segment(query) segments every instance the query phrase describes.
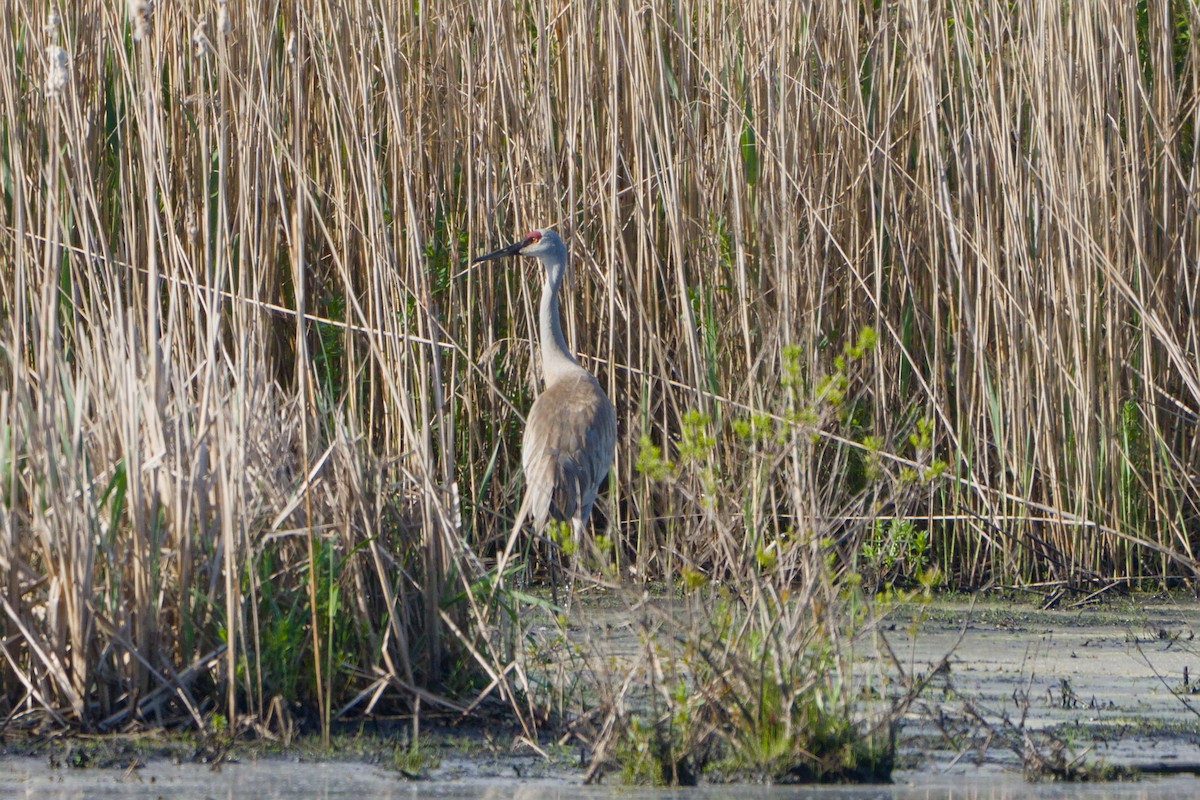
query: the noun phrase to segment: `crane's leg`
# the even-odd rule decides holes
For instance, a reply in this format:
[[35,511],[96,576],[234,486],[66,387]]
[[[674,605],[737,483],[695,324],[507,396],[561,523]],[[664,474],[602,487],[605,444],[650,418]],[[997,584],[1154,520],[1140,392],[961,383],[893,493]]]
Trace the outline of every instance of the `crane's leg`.
[[570,573],[571,556],[564,553],[568,539],[568,530],[573,530],[573,526],[565,520],[550,519],[544,538],[547,548],[546,552],[551,584],[553,602],[556,607],[560,607],[558,597],[558,585],[560,570],[567,575],[566,583],[568,607],[571,586]]
[[555,608],[559,608],[558,591],[558,578],[560,559],[558,553],[558,549],[552,542],[548,554],[549,557],[548,562],[550,576],[552,595],[552,601]]
[[573,575],[575,571],[574,567],[578,566],[582,569],[586,562],[586,556],[583,550],[585,529],[586,525],[584,521],[585,517],[577,516],[572,518],[571,523],[573,543],[574,547],[573,552]]
[[[576,579],[580,565],[584,556],[581,548],[583,541],[584,523],[578,515],[569,520],[552,520],[547,538],[552,596],[554,604],[565,612],[569,612]],[[560,605],[558,598],[558,581],[560,569],[565,578],[565,604]]]
[[566,585],[566,603],[565,610],[569,612],[573,598],[576,582],[580,573],[586,563],[586,555],[583,549],[585,524],[582,518],[577,515],[570,520],[571,542],[570,554],[562,558],[562,563],[567,576]]

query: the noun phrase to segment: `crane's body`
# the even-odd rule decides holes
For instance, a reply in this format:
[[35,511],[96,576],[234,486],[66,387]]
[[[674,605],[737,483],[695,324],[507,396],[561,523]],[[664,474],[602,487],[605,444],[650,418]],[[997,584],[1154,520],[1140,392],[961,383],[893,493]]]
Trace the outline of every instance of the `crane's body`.
[[560,321],[558,294],[566,268],[567,250],[560,237],[552,230],[531,231],[522,241],[475,259],[473,263],[513,255],[536,256],[544,267],[545,277],[539,312],[539,341],[544,388],[527,415],[522,447],[522,464],[526,486],[516,528],[527,518],[540,534],[551,520],[569,523],[578,546],[601,485],[609,470],[614,456],[616,435],[616,411],[595,377],[585,370],[567,348]]

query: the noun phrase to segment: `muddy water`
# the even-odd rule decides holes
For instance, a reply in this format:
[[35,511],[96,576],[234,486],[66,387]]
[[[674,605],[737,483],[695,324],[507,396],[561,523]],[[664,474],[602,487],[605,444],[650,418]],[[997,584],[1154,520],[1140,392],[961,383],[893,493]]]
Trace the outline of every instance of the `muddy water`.
[[[54,768],[46,758],[0,757],[0,798],[82,799],[87,798],[352,798],[371,800],[390,798],[524,798],[531,800],[566,798],[736,798],[740,800],[772,800],[786,798],[1009,800],[1021,798],[1200,798],[1200,777],[1150,778],[1123,784],[1027,785],[1020,777],[1021,738],[1048,732],[1069,744],[1071,755],[1108,763],[1171,768],[1200,762],[1200,696],[1184,686],[1183,674],[1200,675],[1199,605],[1173,603],[1116,605],[1100,610],[1032,611],[1003,606],[941,604],[916,614],[903,615],[880,627],[903,670],[911,674],[928,673],[948,655],[948,668],[937,671],[922,703],[906,719],[901,734],[901,768],[892,786],[845,788],[714,786],[672,791],[581,785],[581,772],[570,767],[546,766],[528,755],[503,756],[486,762],[447,754],[423,781],[408,781],[391,771],[362,763],[314,763],[280,758],[223,765],[220,769],[156,759],[136,770]],[[639,646],[637,635],[594,610],[589,613],[604,647],[617,654],[635,653]],[[962,722],[968,705],[978,719],[973,725]]]
[[[1132,604],[1099,611],[1087,609],[1050,612],[1017,612],[1000,606],[936,607],[916,626],[900,624],[886,634],[898,658],[911,671],[926,670],[948,653],[948,669],[934,682],[923,711],[935,706],[952,714],[962,710],[966,699],[1001,731],[1050,732],[1070,744],[1072,752],[1093,761],[1134,766],[1200,764],[1200,693],[1192,675],[1200,674],[1200,607],[1193,603],[1148,605]],[[1019,756],[993,743],[983,753],[953,753],[936,747],[940,732],[929,724],[930,714],[911,714],[906,731],[914,738],[931,734],[922,751],[934,767],[946,758],[1015,767]]]
[[1011,775],[995,774],[968,778],[931,774],[904,773],[896,785],[846,788],[776,787],[748,786],[661,790],[614,787],[585,787],[561,779],[526,781],[509,778],[409,782],[383,770],[354,764],[299,764],[280,761],[225,765],[217,773],[198,765],[151,764],[133,775],[104,770],[50,772],[42,761],[31,763],[18,759],[1,761],[0,798],[41,798],[45,800],[70,800],[130,798],[134,800],[234,800],[288,798],[379,800],[489,800],[508,797],[523,800],[567,800],[571,798],[629,800],[739,799],[744,800],[1019,800],[1023,798],[1077,800],[1171,800],[1196,797],[1200,790],[1198,782],[1180,778],[1132,784],[1030,785]]

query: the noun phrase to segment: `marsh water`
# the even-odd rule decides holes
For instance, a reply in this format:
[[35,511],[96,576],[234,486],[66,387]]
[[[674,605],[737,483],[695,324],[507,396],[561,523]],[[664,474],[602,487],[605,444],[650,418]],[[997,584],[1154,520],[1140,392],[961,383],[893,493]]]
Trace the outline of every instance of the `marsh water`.
[[[615,785],[583,786],[581,769],[544,763],[541,757],[524,750],[489,755],[449,752],[415,781],[381,766],[335,760],[309,761],[283,756],[221,764],[219,768],[152,758],[134,768],[69,768],[56,758],[0,755],[0,798],[33,797],[57,800],[92,798],[360,798],[524,798],[534,800],[565,798],[737,798],[743,800],[790,798],[1009,800],[1020,798],[1200,798],[1200,778],[1185,773],[1134,781],[1060,784],[1026,783],[1021,774],[1021,747],[1037,747],[1040,734],[1066,744],[1071,759],[1181,773],[1200,763],[1200,699],[1190,675],[1200,675],[1200,658],[1194,638],[1200,623],[1200,604],[1165,601],[1035,612],[1002,605],[937,604],[882,627],[881,633],[895,657],[895,669],[935,675],[921,701],[909,712],[900,733],[901,765],[892,785],[856,787],[703,786],[689,789],[662,790]],[[624,627],[604,622],[614,653],[638,646]]]
[[20,759],[3,761],[4,776],[0,780],[0,797],[57,800],[128,798],[135,800],[229,800],[289,798],[380,800],[489,800],[493,798],[519,798],[523,800],[564,800],[572,798],[643,800],[680,800],[687,798],[710,800],[801,800],[1018,800],[1022,798],[1097,800],[1123,799],[1168,800],[1200,796],[1200,781],[1181,777],[1125,783],[1079,784],[1028,784],[1017,775],[988,771],[970,776],[932,772],[901,772],[895,784],[884,786],[834,787],[784,786],[706,786],[682,789],[655,789],[618,786],[583,786],[566,779],[525,780],[499,777],[409,782],[386,770],[347,763],[301,764],[278,761],[228,765],[215,772],[198,765],[151,764],[129,776],[119,771],[72,771],[50,775],[44,762],[26,763]]

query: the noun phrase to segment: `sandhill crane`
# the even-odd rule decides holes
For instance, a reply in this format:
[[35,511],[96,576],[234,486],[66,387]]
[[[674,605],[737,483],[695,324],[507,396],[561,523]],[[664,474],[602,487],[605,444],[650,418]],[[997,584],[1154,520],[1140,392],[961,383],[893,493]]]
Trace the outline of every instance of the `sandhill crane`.
[[568,350],[560,323],[558,294],[567,264],[567,249],[560,236],[551,229],[529,231],[523,239],[507,247],[475,258],[472,263],[518,255],[537,257],[545,271],[540,304],[539,333],[544,389],[534,402],[527,417],[522,446],[522,464],[526,484],[525,495],[500,565],[501,573],[523,522],[530,518],[538,534],[544,531],[549,520],[568,522],[571,527],[576,553],[583,540],[583,532],[602,481],[606,477],[614,456],[616,425],[615,409],[595,377],[585,370]]

